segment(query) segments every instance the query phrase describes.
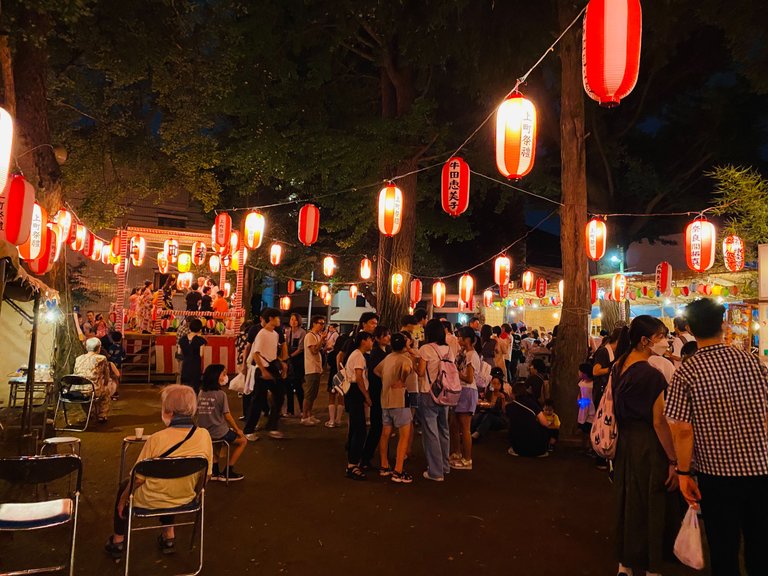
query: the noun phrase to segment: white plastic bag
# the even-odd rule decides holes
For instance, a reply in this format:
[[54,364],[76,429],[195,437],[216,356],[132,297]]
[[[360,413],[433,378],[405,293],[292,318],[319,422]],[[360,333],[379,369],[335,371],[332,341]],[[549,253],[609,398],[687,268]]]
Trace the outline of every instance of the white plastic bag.
[[683,564],[695,569],[703,569],[705,565],[702,544],[701,533],[696,510],[690,506],[683,520],[681,527],[674,544],[674,553]]
[[229,383],[229,390],[236,392],[244,392],[245,388],[245,377],[242,373],[238,373]]

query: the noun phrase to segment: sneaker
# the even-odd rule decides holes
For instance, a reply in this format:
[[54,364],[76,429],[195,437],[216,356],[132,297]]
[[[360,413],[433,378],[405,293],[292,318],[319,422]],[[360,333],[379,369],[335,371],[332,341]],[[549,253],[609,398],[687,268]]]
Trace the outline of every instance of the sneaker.
[[393,471],[392,469],[387,467],[388,468],[380,468],[379,472],[379,476],[383,477],[387,477],[393,475]]
[[434,478],[429,475],[428,471],[423,471],[423,476],[425,479],[437,482],[442,482],[444,481],[444,477],[440,477]]
[[404,471],[399,473],[393,470],[391,477],[391,481],[397,483],[404,483],[408,484],[413,482],[413,477],[408,473]]
[[225,474],[217,471],[212,473],[211,480],[212,481],[225,482],[226,480]]
[[[244,475],[237,472],[230,466],[229,471],[229,481],[232,482],[243,480],[245,477]],[[221,474],[221,478],[223,481],[227,481],[226,472]]]
[[175,543],[173,538],[169,539],[165,539],[161,534],[157,538],[157,542],[160,549],[163,554],[168,555],[175,553]]
[[256,433],[249,433],[244,435],[248,441],[254,442],[259,440],[259,435],[258,437]]
[[324,426],[328,428],[334,428],[336,427],[336,423],[334,421],[330,421],[330,420],[326,422],[325,422]]
[[307,418],[303,418],[300,420],[300,424],[304,426],[313,426],[317,423],[312,420],[313,419]]
[[119,543],[115,543],[111,535],[104,547],[106,552],[115,560],[120,560],[124,551],[124,541]]
[[269,431],[269,436],[274,439],[284,439],[285,437],[284,433],[278,430],[271,430],[273,431]]
[[461,459],[449,462],[451,469],[468,470],[472,470],[472,460],[469,460],[462,458]]
[[511,456],[515,456],[515,457],[519,456],[514,450],[514,449],[510,447],[507,451],[507,454]]

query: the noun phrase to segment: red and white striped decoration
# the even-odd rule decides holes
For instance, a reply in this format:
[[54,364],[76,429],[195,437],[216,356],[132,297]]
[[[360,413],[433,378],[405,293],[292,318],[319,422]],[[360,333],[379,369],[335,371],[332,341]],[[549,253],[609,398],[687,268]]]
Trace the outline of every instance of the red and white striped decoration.
[[386,236],[393,236],[399,233],[401,227],[402,219],[403,198],[402,191],[391,182],[380,191],[378,206],[378,226],[380,233]]
[[672,290],[672,284],[673,268],[669,262],[664,261],[657,265],[655,273],[655,280],[656,290],[662,295],[668,295]]
[[35,188],[20,175],[13,175],[4,190],[0,190],[0,238],[16,246],[21,246],[29,239],[35,200]]
[[437,280],[439,281],[434,282],[432,288],[432,303],[435,308],[441,308],[445,305],[446,297],[446,284],[441,280]]
[[468,207],[470,190],[470,169],[467,163],[461,157],[452,157],[445,164],[442,169],[441,188],[441,199],[442,209],[451,216],[457,217],[466,211]]
[[422,291],[423,285],[421,280],[417,278],[413,278],[410,283],[409,288],[410,302],[412,306],[421,301],[422,297]]
[[494,268],[494,282],[500,286],[509,283],[510,278],[511,260],[505,255],[501,255],[495,259]]
[[642,12],[639,0],[589,0],[584,20],[583,41],[583,81],[585,90],[589,96],[603,106],[610,107],[615,106],[632,91],[638,79],[641,47],[642,27]]
[[535,277],[532,271],[526,270],[522,276],[522,287],[524,292],[528,292],[533,291],[535,283]]
[[483,292],[483,305],[486,307],[491,307],[493,303],[494,294],[492,290],[488,289]]
[[306,246],[310,246],[318,240],[320,215],[319,209],[314,204],[306,204],[299,210],[298,227],[298,237],[300,242]]
[[469,306],[473,306],[474,288],[474,278],[468,274],[463,274],[459,280],[459,299]]

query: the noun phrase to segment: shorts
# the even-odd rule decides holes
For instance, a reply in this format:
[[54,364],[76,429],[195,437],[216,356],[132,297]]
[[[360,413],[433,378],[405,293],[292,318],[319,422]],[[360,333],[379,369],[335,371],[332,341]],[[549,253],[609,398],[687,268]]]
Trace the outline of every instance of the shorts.
[[399,428],[412,423],[412,413],[410,408],[405,407],[403,408],[386,408],[382,409],[382,420],[384,426],[392,426]]
[[222,440],[232,444],[238,437],[237,433],[233,430],[231,429],[222,437],[217,439],[213,439],[213,443],[214,442]]
[[453,411],[458,414],[474,414],[477,406],[478,398],[478,389],[467,386],[462,388],[458,402]]
[[305,375],[305,380],[303,386],[305,399],[312,402],[316,399],[318,395],[321,375],[320,373],[310,373]]

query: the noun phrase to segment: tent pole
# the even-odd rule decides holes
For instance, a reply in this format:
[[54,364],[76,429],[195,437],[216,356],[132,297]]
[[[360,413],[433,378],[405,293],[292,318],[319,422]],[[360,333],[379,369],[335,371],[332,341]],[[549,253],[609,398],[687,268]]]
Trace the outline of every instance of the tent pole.
[[[40,302],[40,292],[35,292],[33,311],[32,328],[30,342],[26,383],[22,416],[22,436],[30,434],[31,428],[32,403],[35,378],[35,368],[36,358],[38,321]],[[44,418],[48,416],[45,413]]]

